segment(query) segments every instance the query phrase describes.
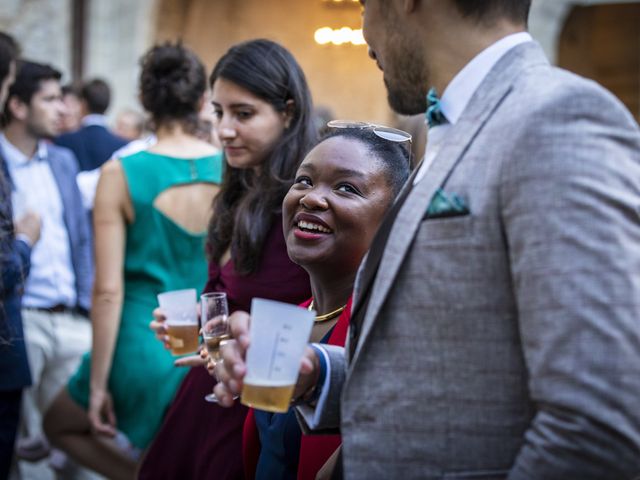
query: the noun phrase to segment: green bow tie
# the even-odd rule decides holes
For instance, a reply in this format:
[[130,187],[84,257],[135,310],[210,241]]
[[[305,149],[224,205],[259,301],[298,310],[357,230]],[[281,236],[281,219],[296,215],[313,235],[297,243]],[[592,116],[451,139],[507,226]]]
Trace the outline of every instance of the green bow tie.
[[425,115],[430,128],[436,126],[440,125],[446,122],[446,119],[444,115],[441,110],[440,99],[435,89],[436,88],[431,88],[428,92],[426,99],[427,99],[427,110]]

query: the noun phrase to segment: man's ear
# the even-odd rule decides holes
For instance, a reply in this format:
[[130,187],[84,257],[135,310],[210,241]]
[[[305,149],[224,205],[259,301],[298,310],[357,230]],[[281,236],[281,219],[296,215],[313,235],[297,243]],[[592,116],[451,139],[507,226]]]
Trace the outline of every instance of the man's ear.
[[284,119],[284,123],[285,129],[289,127],[292,120],[295,114],[295,103],[293,99],[286,100],[284,112],[283,110],[282,114]]
[[12,117],[20,121],[24,121],[28,117],[29,111],[29,106],[26,104],[16,96],[11,96],[7,101],[6,106]]
[[82,117],[89,115],[91,113],[90,111],[88,102],[83,98],[81,98],[80,101],[80,108]]

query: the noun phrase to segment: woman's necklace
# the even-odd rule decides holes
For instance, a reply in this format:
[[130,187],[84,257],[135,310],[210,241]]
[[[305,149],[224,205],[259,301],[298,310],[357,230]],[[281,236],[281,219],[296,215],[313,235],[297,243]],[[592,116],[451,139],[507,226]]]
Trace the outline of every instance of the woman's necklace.
[[[336,317],[343,312],[346,307],[346,304],[330,312],[323,315],[317,315],[315,319],[316,323],[327,321],[332,319]],[[314,306],[314,300],[312,300],[308,307],[308,311],[312,311]]]

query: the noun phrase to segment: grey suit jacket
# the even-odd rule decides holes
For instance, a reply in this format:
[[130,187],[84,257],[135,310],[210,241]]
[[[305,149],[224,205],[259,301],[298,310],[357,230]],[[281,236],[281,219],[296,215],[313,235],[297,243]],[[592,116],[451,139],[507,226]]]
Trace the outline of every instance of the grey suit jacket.
[[[512,48],[495,66],[471,100],[424,179],[415,186],[399,212],[382,257],[355,352],[347,367],[343,349],[329,349],[332,375],[328,401],[322,413],[321,428],[340,425],[343,440],[345,478],[439,478],[575,480],[631,479],[640,473],[640,133],[634,119],[613,96],[594,83],[550,66],[536,42]],[[472,213],[449,218],[425,218],[427,206],[438,187],[462,197]],[[356,286],[356,305],[362,287]]]

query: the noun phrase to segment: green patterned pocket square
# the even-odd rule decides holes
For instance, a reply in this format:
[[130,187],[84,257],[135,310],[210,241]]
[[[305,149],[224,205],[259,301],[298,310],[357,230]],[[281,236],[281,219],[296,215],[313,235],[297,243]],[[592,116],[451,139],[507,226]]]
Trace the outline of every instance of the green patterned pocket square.
[[425,214],[425,218],[438,218],[460,216],[466,215],[470,213],[470,211],[463,199],[453,192],[449,193],[446,192],[442,189],[438,189],[432,198]]

